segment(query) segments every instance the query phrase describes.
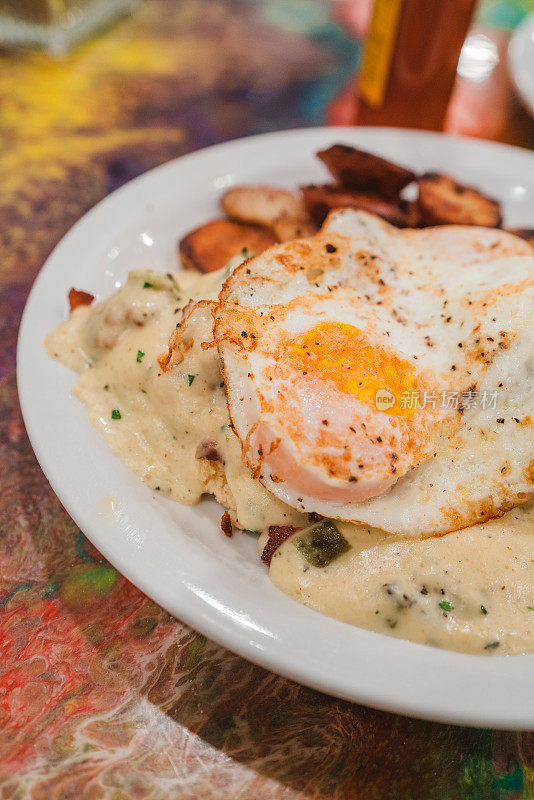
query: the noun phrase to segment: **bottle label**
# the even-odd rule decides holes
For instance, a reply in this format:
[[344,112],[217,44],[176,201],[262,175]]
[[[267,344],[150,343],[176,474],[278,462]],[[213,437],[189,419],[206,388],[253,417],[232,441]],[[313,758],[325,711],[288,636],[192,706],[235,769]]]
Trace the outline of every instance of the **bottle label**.
[[375,0],[370,28],[365,47],[362,65],[359,78],[359,88],[360,96],[372,107],[379,107],[383,102],[385,96],[391,63],[394,51],[397,31],[402,5],[402,0]]

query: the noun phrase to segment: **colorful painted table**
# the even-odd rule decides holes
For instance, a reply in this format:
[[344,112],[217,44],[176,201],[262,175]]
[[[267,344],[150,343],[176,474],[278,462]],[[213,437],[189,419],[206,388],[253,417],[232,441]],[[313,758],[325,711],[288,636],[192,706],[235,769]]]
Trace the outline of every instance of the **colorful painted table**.
[[[6,52],[0,55],[0,544],[0,798],[152,798],[220,798],[224,800],[276,798],[360,798],[367,800],[472,800],[530,798],[534,792],[534,735],[472,730],[408,720],[342,702],[304,688],[254,666],[211,643],[162,611],[104,561],[61,507],[38,467],[22,425],[15,387],[15,350],[18,322],[30,285],[48,253],[68,227],[105,194],[148,168],[193,149],[243,134],[347,119],[353,102],[347,88],[355,68],[368,4],[357,0],[147,0],[136,14],[58,62],[40,54]],[[533,126],[513,100],[498,63],[480,87],[464,77],[451,127],[534,145]],[[502,54],[506,32],[528,7],[524,2],[485,3],[480,23]],[[500,114],[486,100],[498,90]]]

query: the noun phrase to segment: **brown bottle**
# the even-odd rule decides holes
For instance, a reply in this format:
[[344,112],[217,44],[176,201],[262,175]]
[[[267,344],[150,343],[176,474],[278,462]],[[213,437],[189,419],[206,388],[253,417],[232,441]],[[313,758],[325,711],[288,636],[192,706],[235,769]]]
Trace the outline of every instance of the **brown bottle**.
[[359,105],[356,123],[366,125],[383,125],[441,130],[454,81],[461,48],[465,38],[476,0],[375,0],[371,23],[359,78]]

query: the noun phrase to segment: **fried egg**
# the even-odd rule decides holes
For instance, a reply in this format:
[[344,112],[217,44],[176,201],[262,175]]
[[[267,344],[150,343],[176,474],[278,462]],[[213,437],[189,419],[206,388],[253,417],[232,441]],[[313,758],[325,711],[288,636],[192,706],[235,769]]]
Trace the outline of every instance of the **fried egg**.
[[230,417],[247,465],[269,491],[296,509],[343,520],[366,523],[407,537],[427,536],[456,530],[498,515],[534,496],[534,331],[534,255],[528,243],[496,229],[451,226],[401,231],[365,211],[333,211],[317,236],[276,246],[239,266],[225,283],[214,311],[214,336],[222,362]]

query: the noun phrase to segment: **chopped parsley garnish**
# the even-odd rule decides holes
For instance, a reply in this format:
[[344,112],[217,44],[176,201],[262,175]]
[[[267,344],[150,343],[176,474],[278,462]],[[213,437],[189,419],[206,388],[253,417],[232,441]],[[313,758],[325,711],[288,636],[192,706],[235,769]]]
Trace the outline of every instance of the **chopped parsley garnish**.
[[242,255],[243,259],[246,259],[250,257],[250,254],[248,248],[244,247],[242,249]]
[[145,354],[142,350],[138,350],[137,353],[136,361],[137,363],[141,363],[143,358]]
[[484,650],[491,650],[495,649],[499,647],[499,643],[498,641],[494,641],[489,643],[484,646]]
[[488,613],[488,612],[484,605],[481,605],[480,607],[482,615],[487,615]]
[[444,601],[439,602],[439,606],[443,611],[450,612],[452,607],[449,601],[444,600]]
[[147,281],[145,281],[143,285],[143,288],[153,288],[153,284]]
[[111,414],[111,418],[114,420],[118,420],[122,418],[121,412],[117,409],[113,409]]
[[145,394],[147,394],[147,391],[145,389],[141,389],[140,391]]
[[107,384],[103,386],[103,389],[106,391],[110,390],[109,389],[109,384]]
[[194,381],[196,376],[194,375],[188,374],[188,381],[190,387]]
[[529,605],[527,605],[527,609],[531,611],[534,611],[534,607]]

